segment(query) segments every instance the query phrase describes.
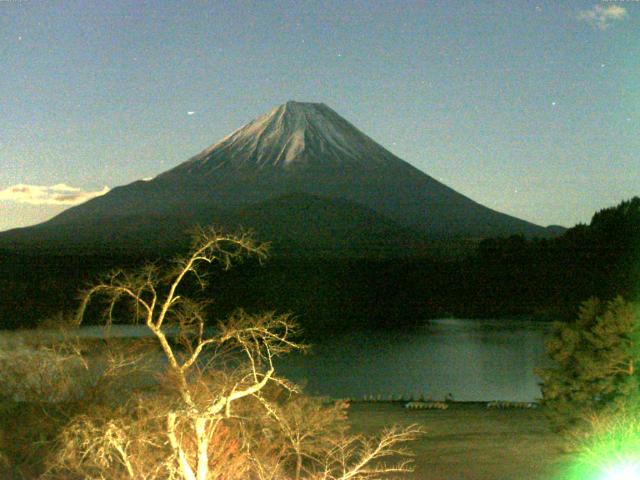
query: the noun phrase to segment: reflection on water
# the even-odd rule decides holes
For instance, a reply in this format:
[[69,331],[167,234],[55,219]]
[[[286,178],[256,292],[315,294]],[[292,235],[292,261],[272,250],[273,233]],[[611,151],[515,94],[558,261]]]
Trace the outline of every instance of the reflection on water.
[[442,319],[430,321],[427,325],[410,331],[396,332],[358,332],[328,339],[314,345],[308,355],[295,355],[280,362],[279,367],[280,374],[306,385],[306,392],[339,398],[346,397],[381,396],[385,398],[398,395],[442,399],[450,392],[455,400],[474,401],[489,400],[534,401],[540,397],[539,382],[533,372],[534,367],[545,364],[544,338],[550,327],[548,323],[516,321]]

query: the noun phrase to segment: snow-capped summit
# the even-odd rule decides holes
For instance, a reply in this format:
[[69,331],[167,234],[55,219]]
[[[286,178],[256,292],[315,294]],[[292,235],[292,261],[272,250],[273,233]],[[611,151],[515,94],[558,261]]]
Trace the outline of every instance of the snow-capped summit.
[[321,162],[326,165],[358,164],[362,167],[383,163],[390,160],[394,156],[323,103],[288,102],[257,118],[206,149],[186,163],[175,169],[174,173],[180,173],[185,170],[203,175],[207,175],[222,167],[243,168],[292,168],[312,162]]

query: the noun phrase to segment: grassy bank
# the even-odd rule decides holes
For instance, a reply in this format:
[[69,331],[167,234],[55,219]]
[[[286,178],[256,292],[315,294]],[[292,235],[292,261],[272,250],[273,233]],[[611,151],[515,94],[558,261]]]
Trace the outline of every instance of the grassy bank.
[[415,473],[409,478],[424,480],[556,480],[564,463],[568,461],[568,456],[560,451],[561,439],[552,433],[541,409],[487,409],[484,404],[452,403],[447,410],[419,410],[407,411],[401,403],[360,403],[351,404],[349,411],[349,419],[355,432],[374,434],[385,426],[418,423],[427,431],[426,435],[408,446],[415,454]]

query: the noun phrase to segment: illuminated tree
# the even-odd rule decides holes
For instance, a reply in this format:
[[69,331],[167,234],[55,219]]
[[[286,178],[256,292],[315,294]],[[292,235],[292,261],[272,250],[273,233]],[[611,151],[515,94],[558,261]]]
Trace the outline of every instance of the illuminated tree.
[[[106,478],[203,480],[218,479],[313,479],[338,480],[378,478],[411,470],[409,460],[387,466],[379,461],[391,456],[405,458],[408,453],[396,445],[415,438],[421,431],[415,426],[384,431],[378,439],[370,439],[346,434],[345,404],[326,403],[303,396],[297,386],[275,374],[274,358],[305,347],[296,340],[298,328],[290,316],[271,313],[252,315],[240,310],[213,329],[207,328],[208,303],[187,298],[185,282],[193,281],[203,287],[206,279],[201,266],[217,263],[227,269],[247,254],[264,258],[267,246],[255,242],[249,235],[229,235],[207,230],[200,232],[189,255],[177,261],[168,274],[152,264],[132,273],[120,271],[113,273],[85,293],[78,317],[80,323],[93,299],[99,297],[105,300],[107,324],[111,323],[124,304],[128,305],[135,320],[143,323],[152,334],[158,349],[143,348],[143,355],[130,356],[125,349],[109,355],[109,367],[96,386],[109,378],[117,378],[122,388],[115,389],[116,382],[108,382],[103,395],[92,394],[90,405],[63,428],[45,478]],[[159,379],[154,384],[137,387],[127,382],[133,369],[142,370]],[[105,400],[114,389],[120,393]]]

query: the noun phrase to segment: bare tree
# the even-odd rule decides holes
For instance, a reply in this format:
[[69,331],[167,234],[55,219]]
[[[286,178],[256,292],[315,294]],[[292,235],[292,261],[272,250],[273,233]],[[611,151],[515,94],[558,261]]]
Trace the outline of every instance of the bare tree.
[[[391,456],[405,457],[407,452],[396,448],[396,444],[415,438],[421,431],[414,426],[401,430],[388,430],[377,441],[346,435],[344,405],[326,405],[301,395],[297,386],[276,374],[274,358],[306,347],[296,340],[300,329],[290,316],[270,313],[255,315],[239,310],[212,330],[206,329],[207,303],[190,299],[186,294],[185,283],[194,280],[201,288],[206,284],[203,265],[218,264],[225,269],[247,255],[265,258],[267,245],[256,243],[249,234],[229,235],[211,229],[199,231],[189,256],[177,260],[167,275],[153,264],[134,272],[115,271],[85,292],[77,318],[78,324],[82,321],[92,300],[98,296],[105,300],[107,324],[111,323],[122,302],[129,305],[136,320],[144,323],[160,347],[162,363],[156,363],[156,369],[165,371],[154,388],[130,389],[130,399],[110,404],[96,405],[69,423],[60,436],[57,452],[47,473],[48,478],[110,478],[199,480],[248,478],[341,480],[375,478],[411,470],[406,460],[392,466],[374,465],[378,460]],[[112,356],[108,372],[126,371],[140,360]]]

